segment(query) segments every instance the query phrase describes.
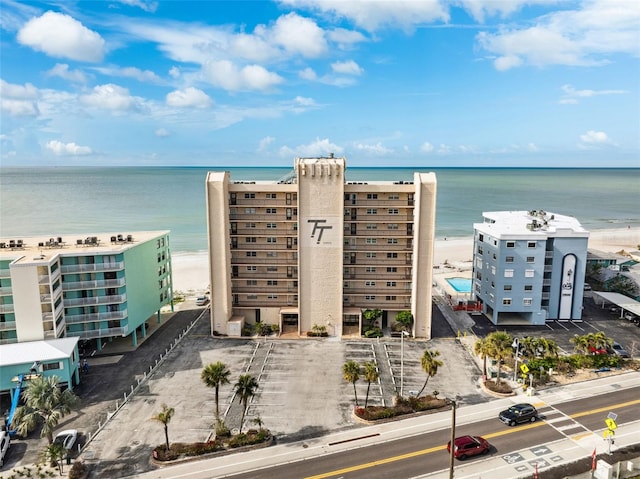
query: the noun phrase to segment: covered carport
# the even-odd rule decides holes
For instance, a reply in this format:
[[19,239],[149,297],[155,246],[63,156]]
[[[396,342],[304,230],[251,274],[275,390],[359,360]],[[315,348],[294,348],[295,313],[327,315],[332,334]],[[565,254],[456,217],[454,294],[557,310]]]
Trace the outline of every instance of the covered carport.
[[596,304],[600,304],[601,299],[602,309],[608,305],[606,304],[612,304],[620,308],[620,319],[624,318],[625,312],[631,313],[637,317],[640,317],[640,302],[619,293],[609,292],[604,292],[592,291]]

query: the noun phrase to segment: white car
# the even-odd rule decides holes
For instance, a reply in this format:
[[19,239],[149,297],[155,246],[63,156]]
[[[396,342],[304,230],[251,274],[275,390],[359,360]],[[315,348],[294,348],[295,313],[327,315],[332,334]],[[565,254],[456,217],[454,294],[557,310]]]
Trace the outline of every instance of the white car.
[[208,302],[208,298],[205,296],[198,296],[196,300],[196,305],[199,306],[203,306],[207,304]]
[[2,467],[3,466],[6,453],[8,451],[10,444],[10,438],[9,434],[5,431],[0,431],[0,467]]
[[54,440],[54,444],[60,444],[63,448],[67,450],[71,450],[75,444],[78,436],[78,431],[74,429],[64,430],[60,432],[55,436]]

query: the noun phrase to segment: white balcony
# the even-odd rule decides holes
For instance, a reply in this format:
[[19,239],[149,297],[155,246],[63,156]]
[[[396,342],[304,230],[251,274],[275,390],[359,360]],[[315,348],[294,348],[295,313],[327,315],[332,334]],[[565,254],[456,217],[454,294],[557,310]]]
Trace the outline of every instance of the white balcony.
[[81,339],[93,339],[109,337],[120,336],[126,336],[128,333],[128,327],[120,327],[116,328],[107,328],[89,331],[68,331],[67,334],[68,337],[78,337]]
[[82,290],[97,289],[110,288],[114,288],[121,287],[125,285],[125,278],[118,278],[120,279],[98,280],[87,281],[71,282],[66,282],[62,284],[63,291]]
[[0,296],[11,296],[12,294],[12,287],[0,287]]
[[82,298],[65,298],[64,303],[64,307],[86,306],[95,305],[118,304],[126,302],[126,293],[121,295],[101,296]]
[[14,305],[12,304],[0,304],[0,313],[10,313],[14,312]]
[[128,318],[128,310],[123,311],[109,312],[86,314],[71,315],[67,314],[65,317],[66,324],[73,324],[95,322],[105,321],[112,320],[122,320]]
[[3,322],[0,322],[0,331],[13,330],[17,329],[16,328],[16,322],[14,321],[7,321]]
[[94,272],[115,271],[119,271],[124,269],[124,262],[115,262],[111,263],[82,264],[71,265],[67,265],[61,266],[61,272],[64,274],[69,274],[85,272]]

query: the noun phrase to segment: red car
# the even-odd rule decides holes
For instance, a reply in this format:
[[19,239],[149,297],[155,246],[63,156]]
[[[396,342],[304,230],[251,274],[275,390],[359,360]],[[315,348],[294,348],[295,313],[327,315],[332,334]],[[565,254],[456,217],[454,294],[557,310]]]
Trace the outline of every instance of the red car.
[[[456,438],[454,442],[455,445],[454,450],[454,457],[461,460],[477,455],[489,453],[491,446],[484,438],[477,436],[472,436],[469,435]],[[447,451],[451,453],[451,442],[449,441],[447,445]]]

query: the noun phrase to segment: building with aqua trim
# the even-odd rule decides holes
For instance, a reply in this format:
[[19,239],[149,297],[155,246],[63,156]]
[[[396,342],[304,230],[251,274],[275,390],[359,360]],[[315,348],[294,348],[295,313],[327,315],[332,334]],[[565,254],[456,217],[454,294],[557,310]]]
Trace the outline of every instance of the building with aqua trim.
[[115,337],[130,337],[133,345],[137,347],[138,337],[147,337],[146,322],[155,317],[159,323],[161,308],[173,302],[169,231],[148,232],[116,233],[20,238],[0,238],[0,349],[4,344],[51,340],[59,338],[78,338],[81,342],[88,341],[98,350]]
[[482,310],[495,325],[518,324],[544,325],[546,320],[581,320],[582,314],[584,280],[586,271],[589,232],[583,228],[576,218],[537,210],[483,212],[484,222],[474,224],[473,279],[473,294],[481,304]]

